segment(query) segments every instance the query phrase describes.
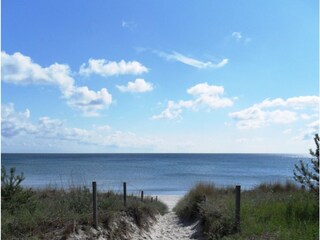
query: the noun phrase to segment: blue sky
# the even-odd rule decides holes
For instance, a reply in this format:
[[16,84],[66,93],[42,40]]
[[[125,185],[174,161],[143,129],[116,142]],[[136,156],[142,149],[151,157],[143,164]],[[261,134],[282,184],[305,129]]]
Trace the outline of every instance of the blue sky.
[[2,152],[177,152],[280,153],[307,153],[313,146],[312,136],[319,130],[319,10],[318,1],[287,0],[277,1],[68,1],[13,1],[3,0],[2,5],[2,19],[1,92]]

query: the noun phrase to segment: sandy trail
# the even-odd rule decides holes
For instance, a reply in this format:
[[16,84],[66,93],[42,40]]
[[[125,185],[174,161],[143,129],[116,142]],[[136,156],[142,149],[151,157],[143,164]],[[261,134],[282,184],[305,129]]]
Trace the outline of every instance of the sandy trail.
[[133,240],[183,240],[196,239],[192,237],[196,231],[196,223],[191,225],[186,225],[180,222],[176,214],[172,212],[172,208],[175,204],[181,197],[173,196],[163,196],[159,198],[166,203],[169,207],[170,212],[162,216],[158,214],[157,221],[150,229],[150,231],[143,234],[139,236],[134,236]]
[[158,216],[157,221],[152,227],[149,232],[145,233],[140,236],[136,236],[132,239],[137,240],[185,240],[196,239],[192,237],[195,234],[196,230],[195,224],[189,225],[184,225],[182,222],[181,224],[178,218],[174,212],[170,212],[162,216]]

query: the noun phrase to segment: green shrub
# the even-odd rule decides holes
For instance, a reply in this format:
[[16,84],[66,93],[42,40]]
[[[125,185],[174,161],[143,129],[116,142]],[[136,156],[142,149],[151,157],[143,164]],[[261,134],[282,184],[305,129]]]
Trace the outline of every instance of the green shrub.
[[92,195],[87,187],[77,187],[79,188],[74,188],[70,189],[66,192],[65,197],[66,204],[69,210],[76,213],[81,214],[87,213],[90,212]]
[[22,209],[27,209],[27,211],[32,212],[35,210],[35,203],[33,197],[34,193],[29,189],[23,189],[21,186],[21,182],[25,179],[22,172],[20,175],[15,175],[15,168],[10,168],[10,175],[8,175],[4,166],[2,166],[1,173],[1,209],[8,211],[13,214],[13,213],[21,210]]
[[298,182],[302,184],[302,186],[307,187],[316,193],[317,197],[319,194],[319,161],[320,157],[319,150],[319,140],[320,142],[319,134],[315,134],[314,141],[316,145],[316,150],[314,151],[311,149],[309,150],[310,154],[315,158],[311,159],[312,168],[309,168],[308,164],[300,160],[300,165],[295,165],[294,174],[294,179]]
[[277,182],[273,183],[262,183],[258,185],[258,186],[254,188],[254,191],[260,191],[264,193],[268,192],[275,193],[295,192],[300,191],[300,190],[297,186],[297,185],[291,182],[287,181],[285,184]]
[[184,221],[199,221],[201,235],[207,239],[220,239],[225,236],[234,232],[235,230],[234,226],[234,222],[232,212],[233,208],[230,203],[230,195],[232,194],[232,190],[227,188],[223,189],[217,189],[213,184],[199,183],[190,190],[188,194],[183,197],[178,203],[174,209],[177,215]]
[[16,169],[14,167],[10,168],[10,175],[8,175],[4,166],[2,166],[1,169],[1,195],[2,199],[9,200],[14,196],[14,194],[22,190],[21,186],[20,185],[21,183],[25,178],[22,172],[20,175],[15,175],[15,171]]
[[225,236],[235,233],[235,228],[233,216],[230,210],[226,208],[221,208],[221,206],[217,206],[213,201],[209,201],[208,203],[200,205],[200,222],[203,234],[207,239],[220,239]]
[[199,218],[200,216],[200,208],[201,204],[205,202],[208,198],[213,197],[216,191],[214,185],[211,184],[199,183],[197,185],[190,190],[188,194],[183,197],[177,204],[174,209],[173,209],[180,218],[189,221],[193,221]]

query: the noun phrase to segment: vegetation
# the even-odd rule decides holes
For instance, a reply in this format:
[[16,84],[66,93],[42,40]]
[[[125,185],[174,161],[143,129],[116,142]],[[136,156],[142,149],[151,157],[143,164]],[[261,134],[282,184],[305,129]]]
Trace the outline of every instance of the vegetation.
[[[22,174],[15,177],[15,170],[11,170],[8,176],[2,166],[2,183],[1,190],[2,194],[1,201],[1,239],[66,239],[70,234],[84,232],[90,236],[93,222],[92,215],[92,195],[87,187],[74,187],[67,190],[49,188],[41,190],[24,189],[20,185],[24,178]],[[157,213],[163,214],[167,211],[167,207],[161,202],[152,202],[147,197],[143,203],[139,198],[132,196],[127,196],[127,207],[123,207],[123,195],[110,192],[98,193],[98,206],[99,228],[104,230],[104,237],[115,239],[127,239],[132,224],[141,229],[148,229],[150,223]],[[125,221],[130,218],[132,222]],[[91,238],[96,239],[92,235]]]
[[320,141],[319,136],[317,133],[314,138],[314,140],[316,145],[316,149],[314,152],[311,148],[310,150],[310,154],[315,158],[311,159],[312,167],[313,168],[309,169],[308,164],[304,163],[301,159],[300,164],[301,165],[295,165],[294,176],[295,180],[302,184],[305,187],[309,188],[313,191],[318,195],[319,193],[319,139]]
[[23,189],[20,184],[25,179],[22,172],[19,176],[15,174],[15,168],[10,168],[10,173],[8,176],[6,169],[2,165],[1,172],[1,208],[13,214],[21,209],[29,209],[30,212],[33,212],[35,208],[35,204],[32,198],[32,193],[30,189]]
[[206,239],[219,239],[224,236],[229,235],[234,233],[233,209],[234,210],[232,194],[233,190],[231,189],[219,189],[211,184],[199,183],[186,195],[179,201],[174,210],[179,217],[184,221],[199,221],[200,231]]
[[211,184],[200,183],[193,188],[189,193],[180,200],[174,210],[181,219],[185,221],[199,221],[199,231],[205,239],[292,239],[301,240],[318,239],[319,219],[319,208],[317,198],[309,191],[304,190],[291,183],[282,184],[278,183],[272,184],[262,184],[251,190],[242,192],[241,197],[241,231],[236,231],[235,224],[235,201],[234,190],[230,188],[217,188]]

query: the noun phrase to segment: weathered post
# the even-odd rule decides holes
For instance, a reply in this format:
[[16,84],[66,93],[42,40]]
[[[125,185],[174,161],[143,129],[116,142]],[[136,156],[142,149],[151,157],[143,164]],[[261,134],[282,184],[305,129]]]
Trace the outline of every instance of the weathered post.
[[237,185],[235,189],[236,196],[235,199],[235,224],[237,231],[240,231],[240,207],[241,191],[241,186],[239,185]]
[[153,202],[153,197],[151,197],[151,202]]
[[95,180],[93,183],[92,181],[92,186],[93,202],[93,226],[96,230],[98,226],[97,213],[97,188]]
[[126,182],[123,182],[123,193],[124,197],[123,195],[124,205],[126,208],[127,204],[127,191]]
[[158,196],[156,196],[155,200],[157,203],[158,199]]
[[144,196],[144,191],[141,191],[141,202],[143,202]]

